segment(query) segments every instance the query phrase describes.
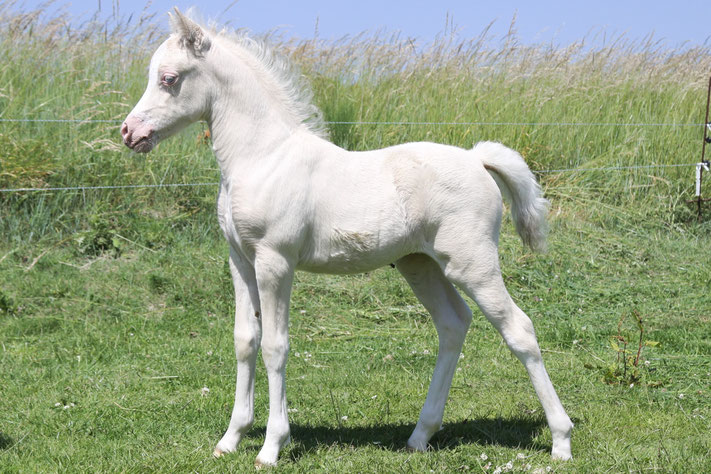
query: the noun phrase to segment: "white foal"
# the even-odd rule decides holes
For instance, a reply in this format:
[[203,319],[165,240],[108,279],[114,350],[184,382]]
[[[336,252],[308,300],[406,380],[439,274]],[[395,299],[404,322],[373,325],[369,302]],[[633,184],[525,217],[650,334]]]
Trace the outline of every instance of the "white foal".
[[381,150],[355,153],[344,150],[321,138],[317,112],[289,69],[264,46],[245,37],[206,30],[176,10],[171,19],[173,33],[152,56],[147,89],[120,129],[126,145],[138,152],[148,152],[159,142],[195,120],[208,121],[221,176],[218,206],[219,223],[230,246],[230,266],[234,282],[236,309],[234,335],[237,364],[235,400],[229,427],[215,449],[215,455],[233,452],[254,421],[253,393],[257,352],[261,348],[269,385],[269,414],[265,442],[255,461],[259,465],[275,465],[280,450],[289,440],[285,384],[288,338],[289,299],[295,269],[333,273],[363,272],[394,262],[426,309],[431,313],[439,336],[439,351],[432,380],[419,420],[407,444],[411,450],[426,451],[431,436],[441,427],[446,399],[472,313],[454,285],[471,297],[524,365],[544,409],[553,436],[552,457],[569,460],[572,425],[547,375],[531,321],[514,303],[505,288],[499,268],[497,246],[502,211],[501,194],[509,198],[516,228],[525,243],[538,250],[545,246],[545,217],[548,205],[521,155],[497,143],[479,143],[471,150],[429,143],[410,143]]

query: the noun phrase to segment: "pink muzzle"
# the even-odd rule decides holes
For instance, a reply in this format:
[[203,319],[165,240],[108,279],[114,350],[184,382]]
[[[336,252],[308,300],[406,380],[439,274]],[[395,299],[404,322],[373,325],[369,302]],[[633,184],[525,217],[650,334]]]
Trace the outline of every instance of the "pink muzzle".
[[121,128],[121,133],[125,145],[136,152],[141,153],[146,153],[152,150],[157,143],[155,131],[152,126],[146,123],[143,119],[132,114],[130,114],[126,119]]

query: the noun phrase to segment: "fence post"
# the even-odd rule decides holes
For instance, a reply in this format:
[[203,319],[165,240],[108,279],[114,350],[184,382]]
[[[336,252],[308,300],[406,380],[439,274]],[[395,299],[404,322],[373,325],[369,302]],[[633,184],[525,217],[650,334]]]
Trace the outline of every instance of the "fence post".
[[701,161],[696,164],[696,186],[697,220],[700,222],[702,218],[702,203],[704,200],[701,193],[701,185],[704,170],[709,171],[709,162],[705,157],[705,152],[707,143],[711,143],[711,138],[709,138],[708,133],[711,126],[709,122],[709,107],[711,104],[711,78],[710,76],[707,92],[707,101],[704,124],[704,130],[702,146]]

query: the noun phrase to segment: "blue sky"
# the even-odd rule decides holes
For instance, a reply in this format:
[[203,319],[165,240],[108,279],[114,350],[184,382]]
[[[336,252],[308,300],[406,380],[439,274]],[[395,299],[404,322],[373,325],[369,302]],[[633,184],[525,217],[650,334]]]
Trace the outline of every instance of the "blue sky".
[[[462,38],[477,37],[492,21],[491,37],[495,39],[505,35],[515,14],[517,36],[523,44],[546,43],[563,46],[584,38],[597,44],[624,33],[628,39],[639,40],[652,33],[668,47],[703,45],[711,41],[711,10],[707,1],[641,1],[623,0],[573,1],[518,1],[436,0],[432,1],[400,0],[358,0],[354,1],[320,0],[222,0],[210,1],[154,0],[146,10],[158,14],[157,20],[167,22],[167,12],[175,5],[184,10],[196,4],[205,18],[228,24],[233,27],[246,27],[255,32],[263,32],[276,28],[288,36],[313,37],[318,20],[318,33],[321,38],[332,39],[368,31],[387,30],[426,43],[445,30],[448,17]],[[126,18],[130,15],[139,16],[146,7],[146,1],[126,0],[99,0],[64,2],[60,0],[54,6],[64,5],[73,16],[87,18],[101,8],[103,17],[110,17],[118,9],[119,16]],[[28,9],[41,4],[41,0],[27,0],[19,3]]]

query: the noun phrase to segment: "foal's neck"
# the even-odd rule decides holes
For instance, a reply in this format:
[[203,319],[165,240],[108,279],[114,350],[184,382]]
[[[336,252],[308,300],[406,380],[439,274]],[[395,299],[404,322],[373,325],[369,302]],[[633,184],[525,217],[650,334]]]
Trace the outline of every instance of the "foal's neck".
[[291,132],[289,128],[280,124],[277,120],[270,120],[268,116],[257,119],[247,116],[236,111],[232,111],[219,118],[210,120],[209,124],[213,146],[213,151],[223,174],[228,176],[234,168],[244,168],[259,161],[263,157],[270,154],[290,136]]
[[275,151],[281,145],[301,126],[277,100],[263,74],[253,68],[237,53],[226,50],[217,55],[213,63],[216,65],[216,77],[221,86],[214,97],[208,122],[210,128],[214,151],[223,176],[228,177],[235,173],[258,162]]

